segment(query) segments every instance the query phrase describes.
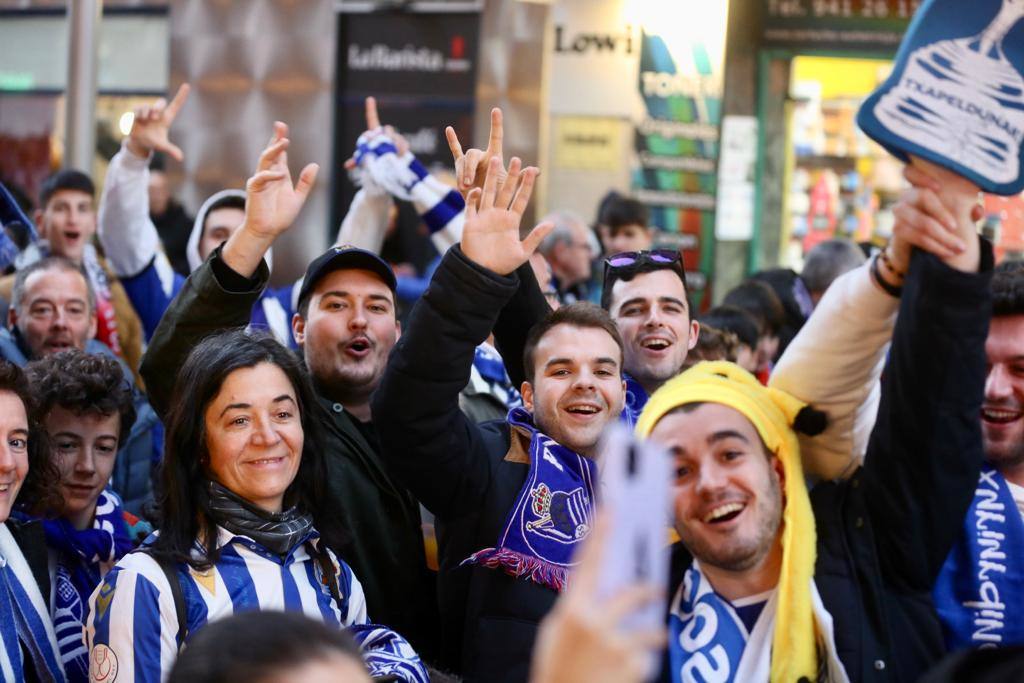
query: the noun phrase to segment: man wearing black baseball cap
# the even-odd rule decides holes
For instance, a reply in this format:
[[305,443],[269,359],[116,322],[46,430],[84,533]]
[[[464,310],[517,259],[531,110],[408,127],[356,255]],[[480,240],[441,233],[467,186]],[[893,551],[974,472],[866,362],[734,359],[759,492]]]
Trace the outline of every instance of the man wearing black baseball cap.
[[[434,580],[426,565],[419,505],[414,496],[392,479],[380,460],[377,433],[370,420],[369,397],[379,382],[390,352],[400,333],[395,304],[395,275],[387,264],[371,251],[338,244],[309,264],[299,295],[292,330],[315,385],[319,400],[318,415],[328,449],[328,494],[350,537],[347,546],[337,549],[362,582],[370,618],[405,635],[421,655],[431,658],[438,632]],[[257,170],[247,183],[245,219],[228,241],[191,275],[155,330],[142,367],[154,405],[164,413],[178,367],[198,340],[226,328],[246,326],[253,303],[267,283],[269,272],[263,257],[277,237],[291,226],[312,186],[318,169],[312,164],[303,169],[294,188],[287,164],[287,126],[277,123],[272,140],[259,159]]]

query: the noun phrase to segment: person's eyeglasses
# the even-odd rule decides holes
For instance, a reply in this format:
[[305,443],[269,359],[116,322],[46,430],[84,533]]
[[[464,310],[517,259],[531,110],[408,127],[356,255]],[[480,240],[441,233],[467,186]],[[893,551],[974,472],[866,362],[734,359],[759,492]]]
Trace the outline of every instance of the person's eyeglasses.
[[623,252],[609,256],[605,260],[606,270],[610,269],[627,268],[641,263],[672,264],[680,262],[682,256],[678,250],[664,249]]

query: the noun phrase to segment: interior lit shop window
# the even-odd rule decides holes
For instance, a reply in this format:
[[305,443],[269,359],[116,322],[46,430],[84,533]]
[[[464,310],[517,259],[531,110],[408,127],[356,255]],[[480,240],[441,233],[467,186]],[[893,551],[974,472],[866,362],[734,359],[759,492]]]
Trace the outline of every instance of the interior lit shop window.
[[883,60],[806,56],[797,56],[792,61],[788,110],[788,137],[784,200],[784,257],[789,265],[800,267],[805,254],[818,243],[836,237],[845,237],[861,243],[884,244],[891,234],[893,219],[891,208],[904,186],[900,163],[862,133],[856,124],[856,114],[862,102],[889,74],[893,64]]
[[[812,56],[796,56],[791,66],[787,133],[788,137],[783,212],[783,259],[787,265],[799,269],[807,252],[817,243],[835,237],[846,237],[863,244],[883,246],[891,235],[894,218],[891,209],[906,185],[902,178],[902,164],[862,133],[856,124],[856,114],[863,100],[888,76],[893,64],[886,60]],[[1024,197],[984,196],[986,214],[980,228],[995,243],[998,256],[1024,260]]]
[[[0,180],[26,194],[34,204],[41,182],[55,169],[63,165],[64,118],[68,39],[66,16],[58,14],[5,15],[0,23]],[[99,89],[96,105],[97,146],[92,173],[94,178],[104,178],[107,161],[119,147],[122,136],[130,127],[130,112],[139,104],[151,102],[155,95],[164,95],[168,86],[168,30],[166,13],[104,15],[101,27],[98,73]]]

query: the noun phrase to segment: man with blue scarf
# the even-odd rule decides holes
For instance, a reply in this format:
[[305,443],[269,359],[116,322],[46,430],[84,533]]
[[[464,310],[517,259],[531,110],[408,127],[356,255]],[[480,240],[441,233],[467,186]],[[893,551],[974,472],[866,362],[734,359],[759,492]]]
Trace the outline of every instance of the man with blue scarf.
[[[933,597],[943,628],[947,648],[952,649],[1024,644],[1024,623],[1012,617],[1013,609],[1024,604],[1024,467],[1024,265],[1008,261],[996,268],[992,278],[992,321],[985,347],[989,366],[980,420],[986,462],[977,483],[971,505],[961,524],[960,539],[949,554],[936,582]],[[857,297],[825,297],[806,327],[794,342],[794,346],[830,344],[832,362],[825,356],[813,371],[824,379],[822,387],[840,387],[833,379],[841,374],[845,386],[863,386],[862,394],[868,395],[877,383],[873,360],[884,353],[886,334],[844,339],[825,335],[827,330],[841,328],[844,320],[877,307],[876,300],[890,298],[888,294],[867,288]],[[948,221],[948,216],[932,208],[945,189],[936,177],[909,167],[905,177],[914,184],[902,208],[898,208],[896,229],[925,234]],[[870,424],[877,410],[876,392],[868,400],[844,405],[842,401],[833,401],[832,419],[845,419],[853,413],[853,422]],[[832,467],[837,474],[845,465],[863,458],[863,451],[855,445]],[[780,364],[779,379],[797,374],[798,368]],[[806,398],[831,400],[826,391]],[[903,257],[894,254],[898,266]]]
[[648,401],[636,430],[669,450],[674,464],[673,511],[681,543],[674,548],[668,667],[663,680],[773,681],[915,681],[945,653],[942,629],[932,601],[932,589],[959,534],[957,524],[970,505],[982,458],[981,430],[975,419],[981,407],[985,364],[983,348],[990,312],[991,247],[975,235],[970,216],[975,194],[951,181],[942,195],[961,247],[936,254],[916,253],[900,276],[902,287],[880,277],[876,261],[871,268],[875,286],[902,296],[875,427],[863,462],[846,481],[820,482],[808,492],[797,434],[820,434],[824,424],[800,399],[776,387],[763,387],[752,375],[727,362],[701,363],[663,385]]
[[622,420],[630,426],[634,426],[650,395],[682,369],[689,351],[698,343],[699,323],[691,318],[685,272],[678,250],[659,249],[613,254],[606,259],[601,305],[614,319],[623,338],[627,391]]
[[503,344],[504,322],[528,259],[551,225],[538,226],[521,242],[518,228],[538,171],[512,159],[507,179],[499,184],[500,160],[490,159],[484,187],[470,191],[462,242],[446,252],[425,295],[413,309],[372,401],[373,420],[378,426],[382,457],[388,467],[438,519],[443,665],[460,671],[467,681],[525,681],[538,622],[552,607],[574,562],[573,551],[590,532],[597,474],[593,459],[602,429],[619,415],[623,407],[622,342],[613,321],[595,305],[579,303],[557,310],[529,332],[522,355],[522,408],[513,409],[505,420],[476,424],[459,410],[458,396],[468,381],[476,347],[494,330],[499,349]]

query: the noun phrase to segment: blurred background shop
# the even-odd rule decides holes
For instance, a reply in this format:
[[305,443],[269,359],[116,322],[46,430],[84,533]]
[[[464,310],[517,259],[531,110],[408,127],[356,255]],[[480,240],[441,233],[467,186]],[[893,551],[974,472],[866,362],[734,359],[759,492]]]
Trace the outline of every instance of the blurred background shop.
[[[243,186],[275,118],[291,124],[293,165],[316,161],[324,169],[314,195],[276,257],[274,278],[283,281],[301,274],[306,262],[327,245],[355,190],[342,167],[363,127],[363,98],[375,94],[383,120],[405,132],[417,156],[443,173],[451,163],[442,127],[452,123],[465,145],[485,145],[491,107],[505,111],[506,159],[515,154],[543,169],[530,220],[556,209],[575,212],[592,226],[600,200],[610,189],[635,197],[648,206],[659,244],[681,249],[697,305],[708,306],[750,272],[778,265],[799,268],[808,248],[835,235],[882,245],[892,229],[891,206],[902,188],[899,165],[857,130],[854,116],[861,102],[886,75],[918,0],[434,0],[430,1],[284,0],[75,0],[76,9],[94,7],[95,97],[91,167],[97,180],[130,124],[130,109],[189,81],[194,90],[173,131],[187,158],[166,167],[174,192],[192,212],[215,189]],[[35,197],[40,180],[68,159],[68,72],[80,73],[84,51],[65,2],[53,0],[0,0],[0,179]],[[1015,198],[988,198],[985,229],[1007,254],[1024,255],[1024,202]],[[433,258],[424,231],[408,207],[399,207],[389,245],[395,261],[421,272]]]

